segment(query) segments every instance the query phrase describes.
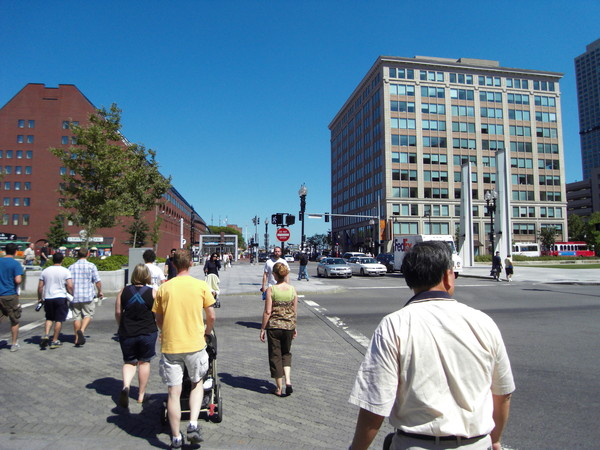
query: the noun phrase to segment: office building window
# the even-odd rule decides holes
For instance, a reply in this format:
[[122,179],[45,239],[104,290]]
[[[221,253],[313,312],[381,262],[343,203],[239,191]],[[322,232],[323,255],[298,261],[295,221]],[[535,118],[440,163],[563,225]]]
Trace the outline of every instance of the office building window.
[[61,139],[61,144],[64,145],[68,145],[69,141],[69,137],[67,136],[62,136]]
[[13,198],[13,206],[20,206],[20,198],[16,197],[17,198]]
[[414,96],[415,94],[414,86],[410,85],[392,84],[390,84],[390,95]]
[[20,175],[22,174],[22,166],[15,166],[15,174]]
[[409,79],[414,79],[414,70],[412,69],[403,69],[389,68],[390,78]]
[[24,128],[25,126],[25,120],[21,119],[19,119],[18,122],[18,128]]
[[418,223],[406,222],[402,222],[398,223],[394,223],[393,226],[393,230],[394,234],[418,234]]
[[452,105],[451,110],[452,108],[452,115],[455,116],[461,116],[474,117],[475,115],[474,111],[474,107],[470,106],[464,106]]
[[11,183],[9,182],[4,182],[4,190],[6,191],[10,191],[11,189]]
[[473,90],[465,89],[450,89],[450,95],[451,99],[466,100],[473,101],[474,99],[474,92]]
[[26,175],[30,175],[32,172],[32,166],[25,166],[25,173]]
[[21,182],[15,182],[14,185],[14,190],[21,190]]
[[486,108],[484,107],[480,109],[480,114],[482,118],[496,118],[500,119],[503,118],[503,110],[500,108]]
[[399,101],[391,100],[390,103],[390,110],[396,112],[403,112],[414,113],[415,111],[415,103],[413,102]]
[[23,214],[22,217],[22,225],[27,226],[29,225],[30,221],[30,215],[28,214]]
[[440,98],[445,98],[445,92],[444,88],[434,87],[422,86],[421,89],[421,97]]
[[432,104],[428,103],[422,103],[421,108],[421,112],[425,114],[432,114],[445,115],[445,105],[433,103]]
[[15,226],[19,225],[19,214],[13,214],[12,217],[12,225]]
[[[532,143],[530,142],[515,142],[511,141],[510,143],[511,151],[516,152],[522,152],[531,153],[532,151]],[[539,143],[538,145],[538,152],[539,150]]]
[[508,114],[509,112],[509,119],[513,120],[530,121],[530,113],[529,111],[519,110],[509,109]]
[[480,91],[480,101],[485,102],[494,102],[501,103],[502,101],[502,93],[500,92],[486,91]]
[[5,155],[6,159],[12,159],[13,157],[13,151],[11,150],[6,150]]
[[17,135],[17,143],[24,143],[24,135]]
[[534,102],[536,106],[555,107],[556,107],[556,98],[554,97],[538,96],[534,96]]
[[28,128],[35,128],[35,120],[28,120]]
[[9,223],[9,215],[7,214],[3,214],[2,219],[2,224],[4,225],[8,225]]
[[31,182],[24,182],[24,190],[27,191],[31,190]]
[[34,136],[32,135],[27,135],[27,143],[29,144],[33,144],[34,142]]
[[10,206],[10,199],[11,201],[10,197],[4,197],[3,202],[3,206]]
[[4,169],[4,174],[12,174],[12,166],[5,166]]
[[30,151],[26,151],[26,159],[32,159],[33,153],[33,151],[29,150]]

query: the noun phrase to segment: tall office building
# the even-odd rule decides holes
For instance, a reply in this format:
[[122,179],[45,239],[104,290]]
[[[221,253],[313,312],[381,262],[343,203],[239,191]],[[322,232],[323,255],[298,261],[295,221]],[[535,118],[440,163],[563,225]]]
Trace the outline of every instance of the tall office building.
[[586,52],[575,58],[575,63],[579,117],[583,179],[591,179],[591,168],[600,167],[600,38],[594,42],[586,46]]
[[[0,216],[0,238],[13,235],[21,241],[29,241],[38,244],[46,238],[52,221],[61,211],[59,205],[61,176],[66,170],[61,163],[48,149],[52,147],[68,147],[77,143],[70,129],[71,123],[86,125],[90,114],[97,110],[75,85],[62,84],[56,88],[30,82],[0,109],[0,164],[2,200],[2,212]],[[160,207],[146,213],[144,217],[149,227],[148,236],[156,222],[159,226],[160,240],[158,246],[159,255],[167,255],[170,248],[179,248],[182,236],[188,242],[198,242],[200,233],[206,233],[206,224],[195,210],[175,188],[171,188],[162,198]],[[127,255],[129,246],[126,242],[130,237],[124,227],[131,222],[131,218],[120,218],[119,225],[112,228],[98,229],[92,240],[101,255],[104,251]],[[82,240],[79,234],[81,228],[70,222],[65,221],[65,228],[69,235],[67,248],[81,245]],[[151,245],[148,238],[146,244]]]
[[[329,125],[331,137],[332,234],[340,250],[390,251],[393,234],[457,234],[460,225],[461,163],[472,163],[473,215],[473,231],[475,254],[488,253],[490,221],[484,198],[485,191],[496,189],[496,151],[503,149],[510,153],[509,211],[513,242],[535,242],[541,228],[551,226],[558,230],[557,240],[566,238],[566,210],[559,80],[561,73],[501,67],[498,61],[425,57],[379,57]],[[376,216],[385,221],[382,234],[378,235],[378,220],[354,216]],[[380,237],[383,247],[377,248]]]

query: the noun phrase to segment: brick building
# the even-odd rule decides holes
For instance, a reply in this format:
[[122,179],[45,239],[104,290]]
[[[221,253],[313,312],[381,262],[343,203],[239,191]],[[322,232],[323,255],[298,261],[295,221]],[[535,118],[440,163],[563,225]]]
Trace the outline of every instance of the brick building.
[[[18,240],[39,243],[45,239],[51,222],[59,212],[59,188],[65,168],[61,166],[60,160],[50,153],[49,148],[73,145],[75,140],[69,127],[71,123],[86,124],[89,116],[96,108],[75,85],[66,84],[53,88],[40,84],[29,83],[0,109],[0,163],[2,203],[3,210],[0,219],[0,233],[16,235]],[[203,219],[175,188],[171,188],[163,197],[161,206],[146,213],[144,217],[151,229],[160,216],[160,238],[157,251],[160,256],[165,256],[170,248],[179,248],[182,236],[188,244],[198,242],[200,234],[206,233],[207,227]],[[98,229],[93,238],[93,243],[101,254],[109,250],[114,254],[127,254],[129,246],[125,242],[130,238],[125,229],[131,218],[120,218],[118,226],[108,229]],[[65,221],[65,228],[69,235],[68,247],[80,246],[79,227]],[[152,246],[148,238],[146,245]]]

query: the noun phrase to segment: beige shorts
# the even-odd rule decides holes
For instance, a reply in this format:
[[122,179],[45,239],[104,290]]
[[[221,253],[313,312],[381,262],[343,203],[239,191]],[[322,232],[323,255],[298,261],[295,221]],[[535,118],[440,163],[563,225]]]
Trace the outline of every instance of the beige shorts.
[[200,351],[191,353],[167,354],[163,353],[159,365],[159,371],[163,382],[168,386],[175,386],[183,384],[184,367],[186,367],[190,378],[193,383],[199,382],[206,374],[208,370],[208,355],[205,349]]
[[71,302],[71,308],[73,315],[73,320],[81,320],[86,317],[93,318],[95,311],[95,301],[89,302]]

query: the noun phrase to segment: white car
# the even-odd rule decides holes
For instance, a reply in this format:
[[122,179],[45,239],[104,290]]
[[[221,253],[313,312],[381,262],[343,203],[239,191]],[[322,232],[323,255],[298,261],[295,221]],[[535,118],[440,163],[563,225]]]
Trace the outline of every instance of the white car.
[[328,277],[342,277],[349,278],[352,276],[352,272],[349,266],[342,258],[337,258],[329,257],[321,260],[317,266],[317,276],[319,277],[323,276]]
[[354,257],[349,260],[348,264],[350,267],[353,274],[368,275],[380,275],[382,276],[386,274],[387,270],[386,266],[376,261],[376,259],[371,257]]
[[289,254],[286,254],[284,257],[285,261],[288,262],[294,262],[294,258],[293,255]]

